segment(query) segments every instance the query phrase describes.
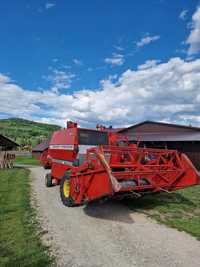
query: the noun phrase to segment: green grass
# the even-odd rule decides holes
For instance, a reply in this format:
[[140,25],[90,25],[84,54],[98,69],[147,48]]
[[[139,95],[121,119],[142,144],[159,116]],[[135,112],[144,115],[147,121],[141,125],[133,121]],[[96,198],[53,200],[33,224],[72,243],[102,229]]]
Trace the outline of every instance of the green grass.
[[41,236],[42,234],[38,227],[35,217],[35,212],[30,204],[30,193],[29,170],[19,168],[17,169],[0,170],[0,240],[0,267],[41,267],[48,266],[52,260],[49,255],[48,248],[43,245],[41,241]]
[[170,194],[164,192],[159,194],[149,195],[139,199],[131,200],[125,200],[125,204],[130,208],[138,211],[143,212],[160,222],[177,229],[181,231],[184,231],[194,236],[200,240],[200,186],[196,186],[181,190],[180,190]]
[[40,161],[36,159],[31,156],[17,156],[14,162],[16,164],[35,165],[40,165]]

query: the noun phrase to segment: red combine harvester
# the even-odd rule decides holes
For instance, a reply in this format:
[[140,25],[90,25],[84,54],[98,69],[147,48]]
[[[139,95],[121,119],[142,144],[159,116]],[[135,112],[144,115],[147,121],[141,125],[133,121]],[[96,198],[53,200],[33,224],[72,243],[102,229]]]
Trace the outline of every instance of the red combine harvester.
[[186,155],[175,150],[159,149],[141,148],[135,144],[129,144],[126,138],[110,131],[106,130],[97,130],[78,128],[76,123],[68,122],[67,128],[54,132],[51,139],[48,152],[51,159],[51,173],[46,175],[45,182],[48,187],[53,185],[60,184],[60,193],[63,204],[67,206],[74,206],[84,204],[93,200],[101,198],[118,197],[140,197],[146,193],[166,191],[168,192],[187,187],[196,185],[200,183],[200,175]]

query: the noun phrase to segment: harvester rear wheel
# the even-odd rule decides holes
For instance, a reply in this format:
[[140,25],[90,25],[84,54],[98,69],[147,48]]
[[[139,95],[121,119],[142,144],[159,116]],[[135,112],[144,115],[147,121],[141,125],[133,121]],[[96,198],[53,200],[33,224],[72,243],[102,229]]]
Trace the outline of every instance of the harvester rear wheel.
[[46,187],[52,187],[53,186],[52,181],[52,177],[50,173],[48,173],[47,175],[46,173],[45,179],[45,183]]
[[62,178],[60,184],[60,195],[62,202],[65,206],[71,207],[76,206],[76,205],[70,195],[70,173],[66,173]]

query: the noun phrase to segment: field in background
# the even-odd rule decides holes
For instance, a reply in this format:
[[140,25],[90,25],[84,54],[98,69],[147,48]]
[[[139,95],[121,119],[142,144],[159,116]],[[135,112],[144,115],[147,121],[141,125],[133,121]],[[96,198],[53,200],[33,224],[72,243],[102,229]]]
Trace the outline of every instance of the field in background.
[[37,223],[35,219],[35,213],[30,204],[30,191],[29,170],[19,168],[0,171],[0,234],[0,267],[13,267],[18,266],[23,267],[27,266],[34,267],[40,267],[49,266],[51,259],[48,252],[48,248],[43,245],[41,241],[41,232],[39,231]]
[[180,190],[170,194],[164,192],[160,194],[148,195],[144,197],[133,200],[128,200],[124,201],[127,206],[133,210],[138,210],[136,211],[142,212],[154,218],[159,222],[186,232],[194,236],[200,240],[200,186],[196,186],[181,190]]
[[60,127],[56,125],[41,123],[36,122],[18,118],[11,118],[9,119],[0,119],[0,134],[4,135],[9,138],[16,142],[20,145],[25,146],[34,146],[39,143],[45,139],[50,137],[52,133],[53,132],[59,129],[60,129]]

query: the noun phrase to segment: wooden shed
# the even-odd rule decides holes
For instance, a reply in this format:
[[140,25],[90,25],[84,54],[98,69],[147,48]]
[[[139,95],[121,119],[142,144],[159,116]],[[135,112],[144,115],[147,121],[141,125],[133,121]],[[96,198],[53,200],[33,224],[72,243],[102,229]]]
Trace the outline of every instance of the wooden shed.
[[35,146],[32,150],[32,156],[37,159],[40,159],[41,154],[46,150],[48,149],[49,145],[49,140],[47,139],[45,140],[39,144]]
[[4,136],[0,134],[0,151],[11,150],[15,149],[20,145],[18,144],[7,137]]
[[150,147],[165,148],[172,149],[176,149],[187,154],[197,168],[200,169],[200,128],[198,127],[186,126],[174,124],[165,123],[161,122],[145,121],[144,122],[125,128],[119,131],[119,132],[127,135],[132,142],[137,142],[135,141],[140,140],[142,146]]

